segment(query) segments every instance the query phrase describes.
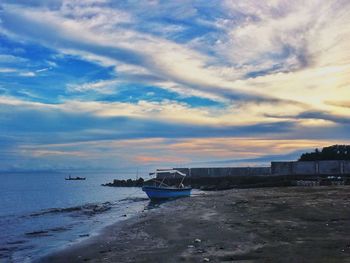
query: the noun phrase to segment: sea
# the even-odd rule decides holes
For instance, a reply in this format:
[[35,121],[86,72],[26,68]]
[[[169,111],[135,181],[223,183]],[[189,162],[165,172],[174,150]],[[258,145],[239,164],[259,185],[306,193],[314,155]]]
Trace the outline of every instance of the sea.
[[42,172],[40,173],[0,173],[0,262],[30,262],[55,251],[66,247],[98,234],[106,226],[129,218],[152,207],[148,199],[140,188],[128,187],[105,187],[100,184],[114,181],[112,179],[128,177],[124,174],[110,173],[72,173],[72,177],[79,176],[87,178],[83,181],[69,181],[64,179],[69,175],[65,173]]

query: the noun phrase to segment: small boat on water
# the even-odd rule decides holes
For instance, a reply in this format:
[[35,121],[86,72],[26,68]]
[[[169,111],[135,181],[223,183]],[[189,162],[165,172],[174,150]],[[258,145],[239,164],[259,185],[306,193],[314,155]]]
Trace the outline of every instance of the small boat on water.
[[158,179],[153,179],[153,182],[156,184],[152,186],[143,186],[142,189],[147,195],[151,200],[158,200],[167,199],[190,196],[192,188],[190,187],[185,187],[183,184],[184,179],[187,175],[177,170],[171,169],[173,170],[160,170],[162,171],[157,170],[154,174],[155,174],[156,178],[158,178],[158,174],[162,174],[162,173],[170,175],[174,177],[179,174],[182,178],[180,182],[177,186],[170,186],[164,183],[164,182],[167,177],[165,175],[160,182]]
[[76,177],[71,177],[70,174],[68,178],[65,178],[65,180],[86,180],[86,177],[78,177],[80,176]]

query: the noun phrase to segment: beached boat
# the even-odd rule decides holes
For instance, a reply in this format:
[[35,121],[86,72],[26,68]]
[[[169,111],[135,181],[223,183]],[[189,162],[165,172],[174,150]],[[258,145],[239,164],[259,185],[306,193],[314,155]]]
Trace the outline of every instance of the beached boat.
[[86,180],[86,178],[84,177],[73,177],[69,176],[68,178],[65,178],[65,180]]
[[175,177],[176,175],[180,175],[182,178],[177,186],[170,186],[164,183],[164,182],[167,177],[168,176],[164,176],[161,181],[157,180],[157,179],[153,179],[154,185],[152,186],[146,186],[142,187],[142,189],[147,195],[151,200],[169,199],[173,198],[184,197],[190,196],[192,188],[190,187],[185,187],[183,184],[184,178],[187,175],[177,170],[160,170],[162,171],[157,170],[154,174],[155,174],[156,178],[158,178],[157,175],[162,173],[168,175]]

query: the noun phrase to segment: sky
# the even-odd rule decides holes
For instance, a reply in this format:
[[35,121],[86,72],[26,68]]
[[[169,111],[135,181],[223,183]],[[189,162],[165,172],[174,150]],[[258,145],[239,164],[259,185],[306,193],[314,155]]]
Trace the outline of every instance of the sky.
[[184,166],[188,167],[246,165],[266,165],[272,160],[295,160],[302,152],[330,145],[350,143],[350,2],[346,0],[294,0],[171,1],[57,0],[0,0],[0,170],[7,171],[31,170],[128,170]]

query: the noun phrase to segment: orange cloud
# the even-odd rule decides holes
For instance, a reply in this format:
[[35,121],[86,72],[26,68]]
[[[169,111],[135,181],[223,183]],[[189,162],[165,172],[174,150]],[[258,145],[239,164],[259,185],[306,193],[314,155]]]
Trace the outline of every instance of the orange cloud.
[[135,157],[135,161],[142,164],[148,164],[153,163],[151,164],[160,163],[172,163],[187,162],[190,160],[188,159],[179,157],[169,156],[160,157],[141,155],[139,155]]
[[233,138],[229,137],[227,138],[204,138],[180,140],[173,144],[169,145],[169,149],[183,155],[190,155],[200,157],[215,158],[226,157],[242,159],[245,158],[252,158],[272,154],[284,154],[293,151],[314,148],[321,148],[333,144],[339,143],[339,141],[333,140],[318,140],[296,139],[285,140],[285,139],[248,138]]

